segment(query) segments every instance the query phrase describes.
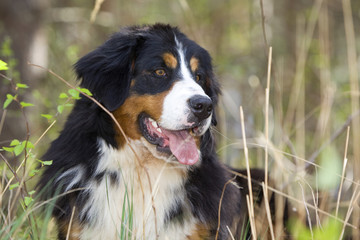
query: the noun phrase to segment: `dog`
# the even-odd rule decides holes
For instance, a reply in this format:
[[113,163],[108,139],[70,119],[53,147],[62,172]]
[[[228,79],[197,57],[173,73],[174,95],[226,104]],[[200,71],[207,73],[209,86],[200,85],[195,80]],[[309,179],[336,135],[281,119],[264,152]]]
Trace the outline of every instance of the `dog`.
[[[235,182],[245,185],[246,181],[235,180],[234,175],[229,168],[219,161],[216,154],[215,141],[210,128],[217,123],[215,110],[220,92],[220,88],[213,71],[211,58],[208,52],[182,33],[178,28],[163,24],[127,27],[113,35],[105,43],[83,57],[75,65],[75,70],[82,87],[90,90],[94,98],[112,114],[107,113],[95,101],[83,96],[76,103],[68,118],[63,130],[44,155],[42,160],[53,160],[52,165],[47,167],[42,175],[39,185],[47,199],[54,197],[55,201],[53,212],[59,230],[58,239],[83,239],[192,239],[230,239],[232,233],[238,239],[247,211],[244,196],[247,186],[238,186]],[[257,178],[262,179],[262,171]]]

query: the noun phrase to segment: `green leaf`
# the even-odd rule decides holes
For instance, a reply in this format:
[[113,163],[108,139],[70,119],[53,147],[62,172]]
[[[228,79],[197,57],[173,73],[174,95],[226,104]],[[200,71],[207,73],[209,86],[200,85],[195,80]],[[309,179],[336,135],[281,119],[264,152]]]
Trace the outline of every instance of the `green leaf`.
[[24,200],[25,206],[29,206],[29,205],[33,200],[33,198],[31,197],[25,197]]
[[48,166],[52,165],[53,161],[52,160],[46,161],[37,160],[43,165]]
[[2,149],[8,152],[12,152],[11,153],[15,150],[14,149],[13,147],[2,147]]
[[20,141],[16,139],[12,140],[12,142],[10,144],[10,146],[16,146],[20,144]]
[[35,193],[37,191],[33,190],[31,191],[27,194],[31,195]]
[[19,156],[23,151],[25,147],[21,144],[18,145],[14,147],[14,152],[15,156]]
[[8,105],[12,102],[12,99],[6,99],[3,106],[3,109],[6,109]]
[[48,114],[41,114],[41,116],[49,120],[53,117],[52,115]]
[[60,93],[59,98],[64,99],[64,98],[68,98],[68,95],[65,93]]
[[11,100],[15,99],[16,96],[12,96],[11,94],[8,94],[6,95],[7,99],[13,99]]
[[29,141],[24,141],[23,140],[22,145],[25,149],[25,145],[27,149],[35,148],[34,147],[34,145]]
[[80,99],[80,95],[79,97],[80,94],[77,90],[73,89],[69,89],[68,92],[72,97],[72,98],[78,100],[76,99]]
[[64,107],[63,105],[59,105],[57,108],[57,110],[61,115],[62,111],[63,113]]
[[14,100],[15,97],[10,94],[5,95],[7,96],[7,98],[4,103],[3,108],[4,109],[6,109],[10,103]]
[[19,83],[18,83],[15,85],[19,88],[29,88],[29,86],[25,84]]
[[92,96],[92,94],[88,89],[84,88],[82,88],[78,87],[77,89],[83,93],[89,96]]
[[1,60],[0,61],[0,70],[8,70],[7,63]]
[[31,103],[27,103],[22,101],[21,103],[20,103],[22,107],[28,107],[33,106],[35,105]]
[[73,104],[72,103],[68,103],[63,105],[66,107],[73,107]]
[[40,170],[35,169],[33,171],[32,169],[29,173],[29,176],[32,177],[36,175],[39,171]]
[[19,183],[14,183],[16,184],[12,184],[9,186],[9,190],[12,190],[18,187],[19,187]]

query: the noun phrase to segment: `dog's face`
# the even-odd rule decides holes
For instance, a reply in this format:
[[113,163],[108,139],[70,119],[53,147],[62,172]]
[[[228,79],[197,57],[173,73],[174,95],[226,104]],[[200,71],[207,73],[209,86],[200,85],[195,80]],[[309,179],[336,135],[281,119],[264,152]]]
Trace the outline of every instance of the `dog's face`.
[[[210,56],[205,50],[174,28],[167,25],[155,25],[153,26],[128,28],[115,35],[101,47],[84,57],[77,63],[76,68],[79,77],[83,78],[82,85],[90,89],[98,100],[104,104],[114,115],[129,139],[140,140],[157,158],[171,159],[170,156],[174,155],[180,164],[193,165],[199,160],[200,137],[209,129],[211,123],[216,124],[214,109],[219,89],[213,75]],[[124,138],[119,134],[118,140],[120,147],[124,144]]]

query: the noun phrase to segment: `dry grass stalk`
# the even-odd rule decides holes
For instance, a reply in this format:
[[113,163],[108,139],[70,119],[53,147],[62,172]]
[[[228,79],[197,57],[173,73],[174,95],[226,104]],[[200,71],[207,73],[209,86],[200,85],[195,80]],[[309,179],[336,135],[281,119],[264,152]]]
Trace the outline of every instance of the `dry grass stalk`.
[[340,182],[340,186],[338,191],[338,195],[336,207],[336,214],[335,212],[336,218],[338,215],[338,211],[340,203],[341,194],[344,180],[345,178],[345,172],[347,164],[348,159],[347,158],[347,154],[349,138],[350,126],[348,126],[347,131],[347,133],[345,147],[344,157],[341,181]]
[[248,215],[253,218],[252,220],[253,222],[252,231],[255,232],[255,235],[252,236],[256,239],[256,232],[255,228],[254,215],[253,196],[252,186],[251,179],[250,167],[248,154],[248,150],[246,140],[245,127],[244,120],[244,116],[242,106],[240,106],[240,119],[241,123],[243,140],[245,157],[246,162],[246,166],[248,179],[248,184],[250,199],[249,198],[250,201],[248,205],[249,211],[252,213]]
[[[220,230],[221,220],[221,208],[224,195],[226,188],[228,184],[233,182],[233,180],[234,182],[236,178],[236,174],[232,179],[230,179],[225,183],[223,187],[222,192],[219,203],[218,208],[218,222],[217,229],[215,237],[215,240],[219,239],[218,238],[218,235]],[[231,234],[230,230],[229,228],[229,231]],[[229,227],[227,226],[226,226],[227,228]]]
[[[357,68],[357,60],[356,45],[354,27],[352,13],[351,2],[348,0],[342,0],[342,4],[344,19],[345,34],[346,38],[347,46],[347,52],[349,72],[349,79],[351,91],[351,108],[353,114],[359,110],[360,104],[360,97],[357,93],[359,92],[359,76]],[[360,159],[360,147],[355,147],[358,146],[354,143],[360,143],[360,118],[358,117],[355,119],[353,119],[352,126],[352,141],[354,144],[353,151],[353,155],[354,159]],[[360,224],[360,210],[355,207],[352,221],[354,225],[359,226]],[[354,176],[356,176],[355,180],[359,180],[360,166],[359,161],[354,161]],[[353,231],[353,239],[359,239],[360,235],[359,231]]]
[[265,149],[265,188],[264,190],[267,196],[268,193],[267,189],[268,183],[268,152],[269,132],[269,103],[270,83],[271,72],[272,54],[272,47],[270,47],[269,50],[268,62],[267,81],[267,86],[265,92],[266,97],[265,104],[265,136],[266,140]]
[[250,198],[249,200],[249,195],[246,195],[247,204],[249,217],[250,225],[251,227],[252,239],[255,240],[257,239],[255,220],[254,214],[253,203],[252,205]]
[[93,23],[95,22],[96,18],[97,15],[99,11],[101,6],[105,0],[96,0],[95,5],[91,13],[90,22]]
[[71,231],[72,223],[75,212],[76,207],[74,206],[72,210],[72,212],[70,220],[68,227],[66,238],[66,240],[69,240]]
[[[316,210],[320,213],[328,217],[330,217],[344,224],[349,227],[350,227],[354,229],[358,229],[357,227],[329,213],[311,204],[298,199],[292,196],[281,191],[270,186],[268,186],[268,189],[273,192],[279,195],[280,196],[284,197],[291,201],[302,204],[309,208],[310,209]],[[233,174],[243,178],[248,179],[248,177],[247,176],[234,171],[229,171]],[[257,184],[262,184],[254,180],[252,180],[253,182]],[[354,184],[358,187],[360,187],[360,183],[358,183]]]
[[[345,229],[348,224],[347,224],[350,218],[352,212],[354,208],[354,205],[358,200],[360,196],[360,190],[358,193],[358,189],[359,185],[356,185],[355,188],[354,192],[350,201],[349,207],[346,215],[342,230],[341,234],[339,239],[343,239],[343,234],[344,236]],[[356,231],[360,231],[357,228],[353,228],[353,232]]]
[[311,12],[303,40],[301,44],[300,43],[300,48],[298,52],[298,58],[296,64],[296,71],[294,83],[293,87],[291,90],[291,97],[289,101],[289,106],[284,121],[285,127],[284,125],[285,132],[292,128],[291,127],[292,120],[294,116],[296,111],[296,107],[299,99],[299,94],[300,94],[299,90],[302,85],[305,68],[306,61],[310,47],[311,40],[314,33],[315,28],[319,13],[323,0],[317,0],[311,10]]
[[[300,182],[298,182],[299,186],[300,186],[303,199],[303,203],[306,213],[308,223],[312,238],[313,239],[312,223],[311,220],[310,213],[308,207],[308,203],[307,203],[305,195],[304,190]],[[316,205],[315,207],[315,211],[317,209]]]
[[265,191],[265,186],[264,182],[262,182],[262,186],[264,195],[264,201],[266,212],[267,217],[269,225],[271,237],[272,240],[275,240],[275,237],[273,227],[271,216],[271,213],[269,205],[268,193],[266,192]]

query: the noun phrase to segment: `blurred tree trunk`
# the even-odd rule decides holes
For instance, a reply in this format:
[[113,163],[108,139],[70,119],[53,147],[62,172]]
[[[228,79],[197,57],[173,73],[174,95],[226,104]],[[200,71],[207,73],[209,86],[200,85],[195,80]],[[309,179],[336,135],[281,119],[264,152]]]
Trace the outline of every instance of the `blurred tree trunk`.
[[[9,69],[12,71],[18,71],[20,74],[20,79],[14,79],[30,85],[34,89],[44,75],[44,72],[28,65],[29,62],[41,65],[47,67],[47,37],[44,25],[45,13],[48,6],[48,1],[44,0],[0,0],[0,44],[3,44],[5,38],[9,37],[11,41],[11,48],[14,53],[14,57],[17,62],[16,69]],[[15,138],[24,139],[26,131],[24,121],[21,117],[16,115],[12,110],[15,105],[9,105],[11,106],[7,112],[7,116],[5,116],[5,121],[4,126],[0,135],[0,142],[10,140]],[[3,103],[7,92],[12,92],[10,84],[6,84],[5,79],[0,79],[0,102]],[[21,97],[26,99],[30,99],[29,90],[26,95]],[[6,113],[1,109],[1,118]],[[4,56],[0,56],[0,58],[4,58]],[[9,59],[1,59],[7,61]]]

